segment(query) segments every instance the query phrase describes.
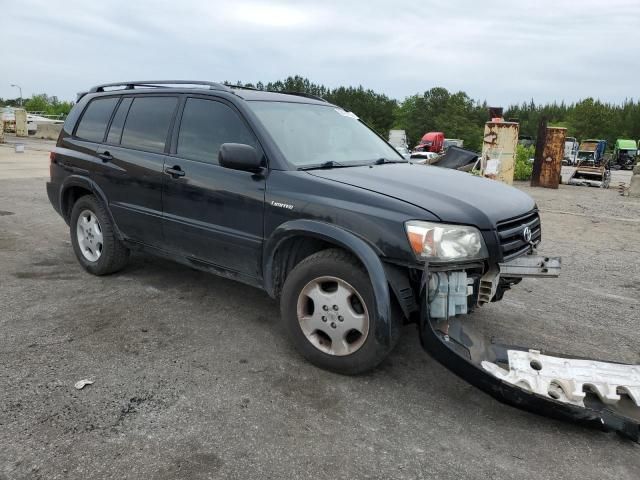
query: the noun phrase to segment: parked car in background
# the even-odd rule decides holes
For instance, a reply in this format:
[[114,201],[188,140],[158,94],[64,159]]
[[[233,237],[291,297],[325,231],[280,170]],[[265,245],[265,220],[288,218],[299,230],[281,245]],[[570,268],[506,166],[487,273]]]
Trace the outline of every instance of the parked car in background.
[[583,165],[589,165],[598,166],[603,162],[607,144],[606,140],[598,139],[587,139],[580,142],[577,158],[577,162]]
[[414,149],[413,152],[430,152],[439,153],[443,150],[444,146],[444,132],[429,132],[424,134],[419,143]]
[[[27,122],[27,129],[29,134],[33,134],[37,132],[37,128],[38,124],[49,124],[60,125],[64,123],[62,115],[48,115],[43,112],[26,112]],[[15,132],[15,113],[16,107],[0,107],[0,121],[5,126],[5,130],[11,132]]]
[[408,149],[408,142],[406,132],[405,130],[389,130],[389,136],[388,141],[392,146],[397,147],[402,147]]
[[446,138],[445,137],[443,146],[444,150],[446,150],[451,146],[457,146],[455,147],[463,148],[464,142],[464,140],[460,139],[452,139]]
[[635,140],[623,139],[617,139],[615,145],[611,163],[612,168],[628,169],[632,170],[636,162],[638,151],[638,146]]
[[412,163],[421,164],[431,164],[434,159],[439,158],[440,154],[433,152],[418,151],[414,151],[410,153],[410,158],[412,161]]
[[533,137],[528,135],[519,135],[518,138],[518,144],[519,144],[525,147],[533,146],[535,143],[535,141]]
[[570,165],[575,165],[577,161],[577,157],[579,148],[579,143],[575,137],[566,137],[565,144],[564,153],[563,164]]
[[396,147],[393,147],[406,159],[412,158],[411,157],[411,153],[409,149],[405,146],[400,146]]
[[587,139],[580,143],[577,159],[576,167],[568,180],[568,184],[573,185],[595,186],[602,188],[609,188],[611,178],[610,163],[605,156],[606,144],[606,140],[596,139]]

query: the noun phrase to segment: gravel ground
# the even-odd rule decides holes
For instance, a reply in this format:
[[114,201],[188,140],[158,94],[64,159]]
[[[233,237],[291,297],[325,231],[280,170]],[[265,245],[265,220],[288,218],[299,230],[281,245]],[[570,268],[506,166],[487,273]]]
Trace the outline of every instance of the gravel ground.
[[[66,224],[53,211],[46,198],[43,178],[0,179],[0,479],[135,478],[163,479],[182,478],[490,478],[637,479],[640,468],[640,446],[616,436],[540,417],[502,405],[456,377],[421,351],[414,326],[405,327],[398,348],[378,370],[360,377],[342,377],[315,368],[300,358],[286,340],[279,325],[277,304],[261,291],[145,255],[135,255],[127,269],[116,275],[99,278],[86,274],[74,260]],[[614,190],[562,186],[556,191],[517,186],[535,197],[542,211],[545,253],[563,255],[563,274],[558,280],[525,280],[499,303],[484,307],[473,317],[487,332],[505,341],[562,352],[632,362],[640,362],[640,200],[620,197]],[[74,382],[88,377],[96,383],[75,391]]]

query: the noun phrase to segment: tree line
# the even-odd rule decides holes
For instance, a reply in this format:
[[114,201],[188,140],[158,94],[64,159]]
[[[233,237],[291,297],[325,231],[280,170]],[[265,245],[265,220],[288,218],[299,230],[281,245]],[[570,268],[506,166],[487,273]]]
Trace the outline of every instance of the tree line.
[[[400,101],[361,86],[329,88],[296,74],[279,81],[250,83],[235,82],[234,85],[276,92],[296,92],[319,96],[356,114],[386,139],[389,129],[402,129],[406,131],[411,146],[415,145],[426,131],[443,131],[447,137],[463,139],[466,148],[477,151],[481,148],[484,124],[488,119],[488,104],[471,98],[464,92],[450,92],[446,88],[436,87],[408,97]],[[539,119],[544,115],[551,126],[567,127],[567,135],[580,139],[599,138],[606,139],[611,147],[617,138],[640,139],[640,101],[629,99],[620,104],[606,103],[592,97],[573,103],[557,103],[537,104],[532,100],[519,105],[509,105],[504,110],[505,119],[515,119],[520,122],[520,134],[536,137]],[[28,111],[42,111],[48,114],[67,114],[74,103],[40,93],[25,101],[24,106]],[[17,99],[0,99],[0,106],[18,104]]]
[[[49,96],[43,93],[34,95],[30,98],[23,101],[23,107],[29,112],[41,112],[47,115],[58,115],[65,117],[69,112],[74,104],[72,101],[60,101],[57,96]],[[0,107],[9,106],[19,106],[21,99],[17,98],[13,99],[4,99],[0,98]]]
[[[489,118],[487,102],[472,99],[464,92],[450,92],[446,88],[436,87],[398,101],[385,95],[363,87],[340,87],[331,89],[298,75],[274,82],[256,84],[236,82],[237,85],[278,92],[289,91],[321,96],[330,102],[352,111],[384,137],[388,136],[388,131],[393,128],[406,130],[410,145],[415,145],[426,131],[443,131],[448,138],[459,138],[464,140],[465,147],[474,150],[481,150],[484,125]],[[580,139],[593,138],[606,139],[611,147],[617,138],[640,139],[640,101],[626,100],[621,104],[608,103],[592,98],[587,98],[574,103],[557,103],[537,104],[532,100],[519,105],[509,105],[504,110],[505,120],[514,119],[520,123],[520,134],[535,138],[541,117],[546,116],[550,126],[567,127],[567,135]]]

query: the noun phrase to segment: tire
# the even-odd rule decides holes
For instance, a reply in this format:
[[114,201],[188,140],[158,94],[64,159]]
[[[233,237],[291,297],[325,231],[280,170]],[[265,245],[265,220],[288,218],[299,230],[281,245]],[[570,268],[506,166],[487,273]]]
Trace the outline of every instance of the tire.
[[121,270],[127,263],[129,256],[129,251],[116,235],[114,226],[103,204],[92,195],[87,195],[79,198],[73,206],[70,221],[70,234],[74,252],[81,266],[88,272],[98,276],[110,274]]
[[[311,363],[321,368],[341,374],[354,375],[371,370],[386,358],[397,342],[400,331],[401,319],[399,315],[392,315],[391,331],[380,332],[378,323],[374,318],[374,293],[368,274],[353,256],[340,249],[330,249],[318,252],[304,259],[289,273],[284,284],[280,301],[282,318],[288,334],[297,350]],[[380,341],[386,338],[388,342]]]

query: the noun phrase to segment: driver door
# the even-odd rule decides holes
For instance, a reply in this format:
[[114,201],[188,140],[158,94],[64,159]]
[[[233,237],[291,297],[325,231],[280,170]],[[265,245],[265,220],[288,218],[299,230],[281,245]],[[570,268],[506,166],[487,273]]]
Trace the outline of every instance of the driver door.
[[163,191],[163,228],[165,240],[169,248],[194,262],[201,263],[254,279],[260,278],[262,256],[265,179],[263,175],[221,167],[218,163],[218,153],[222,143],[239,143],[251,145],[261,152],[256,138],[240,114],[231,104],[208,97],[189,96],[185,100],[179,120],[177,139],[173,152],[165,159]]

